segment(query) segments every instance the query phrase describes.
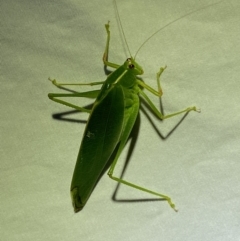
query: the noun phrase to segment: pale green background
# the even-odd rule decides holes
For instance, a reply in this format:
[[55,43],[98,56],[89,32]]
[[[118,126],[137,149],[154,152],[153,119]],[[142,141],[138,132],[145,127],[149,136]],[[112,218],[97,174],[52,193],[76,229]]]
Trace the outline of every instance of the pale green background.
[[[121,40],[112,0],[71,1],[39,1],[25,0],[19,1],[1,1],[0,13],[1,19],[1,118],[0,225],[2,241],[75,240],[117,240],[212,241],[240,240],[240,162],[239,158],[240,128],[240,31],[239,27],[240,15],[240,2],[236,0],[229,0],[186,17],[157,34],[140,52],[137,59],[143,66],[146,74],[144,79],[149,85],[156,87],[155,74],[160,66],[169,65],[162,79],[164,93],[163,102],[167,113],[195,104],[202,109],[202,114],[190,113],[168,139],[164,141],[158,136],[146,117],[142,113],[139,137],[126,174],[126,179],[133,182],[170,195],[179,209],[178,214],[171,210],[166,202],[114,202],[110,199],[117,185],[106,176],[102,178],[82,212],[74,215],[70,199],[69,188],[77,154],[85,124],[52,120],[52,114],[68,111],[67,107],[59,105],[48,100],[47,93],[57,91],[46,78],[56,78],[61,81],[78,82],[101,81],[105,79],[101,60],[106,38],[104,24],[110,19],[112,32],[110,60],[121,64],[128,57]],[[165,0],[139,1],[119,0],[118,5],[121,18],[131,51],[135,52],[140,44],[152,33],[170,21],[191,11],[216,1],[202,0]],[[146,194],[121,186],[118,195],[118,199],[152,198]],[[177,124],[181,117],[177,117],[162,123],[154,120],[162,134],[166,134]],[[76,114],[68,117],[85,120],[87,115]],[[120,163],[126,159],[127,147],[120,159]],[[77,104],[82,105],[90,102],[79,99]],[[154,104],[158,105],[158,98],[153,97]]]

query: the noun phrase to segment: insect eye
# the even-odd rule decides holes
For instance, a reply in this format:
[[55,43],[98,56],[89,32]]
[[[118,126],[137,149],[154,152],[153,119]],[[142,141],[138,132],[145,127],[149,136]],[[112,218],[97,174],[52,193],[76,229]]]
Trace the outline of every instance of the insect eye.
[[134,64],[129,64],[128,68],[129,67],[131,69],[133,69],[135,67]]

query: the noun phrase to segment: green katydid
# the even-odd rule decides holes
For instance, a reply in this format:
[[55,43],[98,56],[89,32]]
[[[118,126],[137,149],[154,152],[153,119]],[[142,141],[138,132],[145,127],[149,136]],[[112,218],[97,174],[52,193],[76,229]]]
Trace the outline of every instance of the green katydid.
[[[121,65],[116,64],[108,61],[108,57],[110,37],[109,22],[105,26],[107,34],[107,39],[103,59],[104,66],[116,69],[108,75],[106,80],[102,82],[96,82],[81,84],[73,84],[57,83],[57,81],[49,79],[56,87],[61,88],[66,85],[102,85],[101,89],[92,91],[84,92],[64,93],[60,94],[56,93],[49,93],[48,97],[52,100],[80,111],[90,113],[83,136],[71,184],[71,194],[74,211],[78,212],[84,207],[94,188],[102,174],[113,152],[116,151],[116,154],[108,172],[109,177],[118,182],[140,190],[157,196],[167,201],[171,207],[175,210],[175,205],[171,200],[171,198],[165,195],[134,184],[114,176],[113,173],[119,157],[129,137],[139,111],[139,95],[143,98],[158,118],[162,120],[168,118],[191,111],[200,111],[195,107],[189,107],[181,111],[166,115],[163,115],[154,105],[142,89],[146,89],[155,96],[162,97],[162,91],[160,83],[160,77],[166,67],[161,68],[157,74],[157,80],[158,90],[155,90],[137,78],[138,75],[142,75],[144,71],[140,65],[135,61],[136,57],[130,57]],[[91,110],[70,103],[58,98],[63,97],[79,97],[96,98]],[[160,29],[152,35],[142,44],[138,50],[154,35],[167,26],[186,16],[200,10],[198,9],[187,14],[171,22]],[[122,32],[128,49],[129,50],[123,30],[120,22]],[[120,19],[117,11],[118,20]]]

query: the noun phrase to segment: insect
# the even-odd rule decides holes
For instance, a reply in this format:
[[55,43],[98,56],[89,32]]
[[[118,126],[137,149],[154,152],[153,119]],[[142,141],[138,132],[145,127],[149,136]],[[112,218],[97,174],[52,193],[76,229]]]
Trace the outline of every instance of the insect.
[[[139,109],[140,104],[139,95],[143,98],[157,117],[161,120],[192,111],[200,112],[195,106],[173,113],[164,116],[156,107],[149,98],[144,90],[146,90],[157,97],[162,97],[162,89],[160,83],[160,78],[166,67],[161,67],[157,74],[157,80],[158,90],[154,89],[136,77],[144,73],[143,69],[136,61],[136,54],[133,58],[128,47],[123,29],[120,23],[121,28],[130,56],[122,65],[117,64],[108,61],[108,57],[110,38],[110,26],[109,22],[105,25],[107,36],[106,46],[103,56],[103,62],[105,67],[111,67],[115,70],[108,75],[105,81],[101,82],[96,82],[75,84],[59,83],[54,79],[49,79],[56,87],[64,89],[63,86],[70,85],[101,85],[100,89],[86,92],[62,93],[49,93],[47,97],[56,102],[70,107],[82,112],[86,112],[90,114],[86,125],[77,159],[70,190],[74,211],[77,212],[83,209],[89,198],[95,186],[103,173],[110,158],[114,151],[116,154],[107,173],[111,179],[131,187],[154,195],[166,200],[173,209],[176,210],[175,205],[169,196],[150,190],[114,176],[114,170],[120,155],[128,139],[135,122]],[[62,97],[84,97],[96,99],[91,110],[81,107],[60,99]],[[166,25],[152,35],[141,45],[139,49],[154,35],[162,29],[182,18],[182,16]],[[184,17],[195,12],[200,9],[187,13]],[[118,12],[116,13],[120,22],[120,20]]]

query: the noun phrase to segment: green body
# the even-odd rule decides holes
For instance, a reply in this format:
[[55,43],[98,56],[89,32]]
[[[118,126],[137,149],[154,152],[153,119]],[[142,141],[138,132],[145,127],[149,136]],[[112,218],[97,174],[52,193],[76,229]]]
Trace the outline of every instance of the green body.
[[139,98],[138,96],[139,88],[136,82],[136,69],[130,69],[128,66],[133,63],[129,60],[128,60],[108,77],[102,87],[101,91],[96,100],[93,107],[86,126],[78,156],[73,176],[71,187],[71,194],[75,211],[81,210],[87,201],[90,195],[105,167],[109,159],[119,142],[123,142],[125,143],[135,122],[139,109]]

